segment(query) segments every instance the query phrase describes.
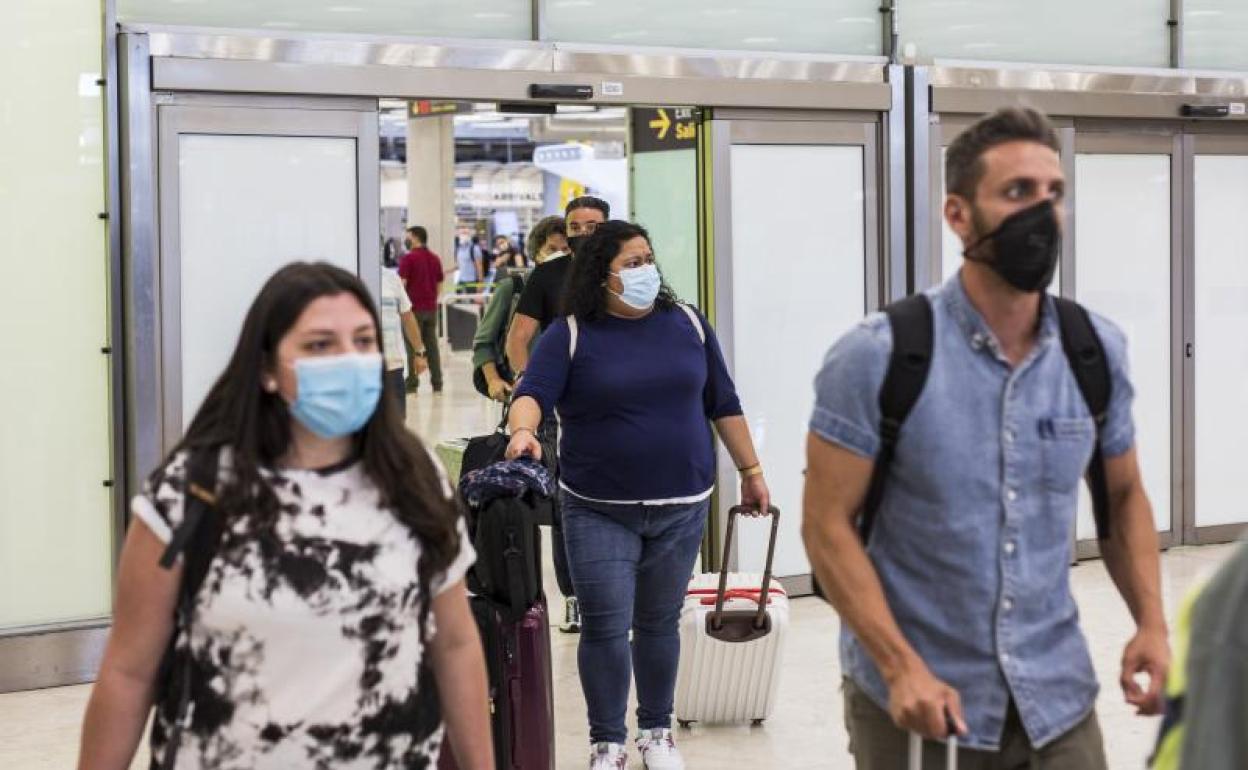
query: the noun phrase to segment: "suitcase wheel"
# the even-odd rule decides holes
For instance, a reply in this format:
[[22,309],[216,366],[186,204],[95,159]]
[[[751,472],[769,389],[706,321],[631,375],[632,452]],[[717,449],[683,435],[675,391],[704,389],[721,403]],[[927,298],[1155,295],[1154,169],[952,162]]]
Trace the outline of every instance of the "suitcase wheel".
[[692,720],[677,720],[679,727],[686,730],[691,729],[693,722]]
[[763,726],[765,720],[760,718],[761,719],[752,719],[752,727],[759,727]]

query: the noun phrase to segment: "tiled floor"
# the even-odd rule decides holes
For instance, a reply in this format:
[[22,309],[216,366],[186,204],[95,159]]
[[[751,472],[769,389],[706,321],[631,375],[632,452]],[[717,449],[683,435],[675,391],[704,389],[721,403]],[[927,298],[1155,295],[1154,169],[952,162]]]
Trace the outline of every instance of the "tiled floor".
[[[793,602],[792,632],[785,655],[779,705],[764,727],[696,727],[677,736],[691,769],[766,768],[841,770],[853,767],[845,747],[836,652],[837,617],[827,606],[811,598]],[[1157,730],[1156,720],[1135,718],[1123,702],[1117,685],[1119,657],[1132,629],[1130,618],[1100,562],[1086,562],[1074,568],[1072,582],[1103,689],[1098,707],[1112,770],[1142,769]],[[89,686],[0,695],[0,770],[29,770],[72,767],[76,756],[79,725]],[[428,440],[478,434],[498,420],[499,409],[483,401],[467,383],[467,361],[462,353],[450,357],[445,394],[422,393],[410,401],[410,425]],[[576,637],[556,633],[553,642],[559,770],[585,768],[587,730],[576,668]],[[1167,607],[1171,612],[1189,587],[1229,556],[1232,546],[1172,549],[1162,557]],[[552,615],[561,608],[556,587],[551,580]],[[133,766],[146,766],[143,756]]]

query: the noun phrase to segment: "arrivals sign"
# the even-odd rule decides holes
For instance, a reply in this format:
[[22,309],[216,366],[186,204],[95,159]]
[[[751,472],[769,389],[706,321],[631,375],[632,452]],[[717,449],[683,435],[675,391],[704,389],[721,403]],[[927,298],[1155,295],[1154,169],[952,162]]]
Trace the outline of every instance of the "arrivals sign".
[[447,101],[415,100],[409,103],[409,117],[413,118],[428,117],[471,112],[472,104],[467,102]]
[[632,152],[650,152],[681,149],[693,149],[696,145],[698,114],[696,108],[686,107],[663,107],[659,108],[632,108]]

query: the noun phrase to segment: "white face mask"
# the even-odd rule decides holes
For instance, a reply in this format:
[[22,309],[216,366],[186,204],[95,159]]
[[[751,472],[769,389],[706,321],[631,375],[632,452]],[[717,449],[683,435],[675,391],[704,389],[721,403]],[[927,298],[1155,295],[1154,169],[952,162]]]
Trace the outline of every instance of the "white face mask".
[[619,278],[624,290],[616,295],[623,303],[636,310],[647,310],[653,306],[661,288],[662,280],[656,265],[650,264],[634,268],[625,269],[613,274]]

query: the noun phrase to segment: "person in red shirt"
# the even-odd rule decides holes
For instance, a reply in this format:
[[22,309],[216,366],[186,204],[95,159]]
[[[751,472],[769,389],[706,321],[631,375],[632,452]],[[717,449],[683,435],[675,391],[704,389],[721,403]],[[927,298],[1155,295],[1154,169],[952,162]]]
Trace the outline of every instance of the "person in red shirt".
[[441,258],[426,246],[428,235],[425,227],[413,226],[406,230],[404,242],[408,251],[399,262],[399,273],[412,304],[422,339],[426,341],[425,354],[417,353],[406,339],[409,365],[406,387],[408,392],[415,393],[419,386],[419,377],[414,365],[417,358],[426,355],[431,384],[435,393],[441,392],[443,387],[443,376],[437,339],[437,313],[440,288],[445,272]]

